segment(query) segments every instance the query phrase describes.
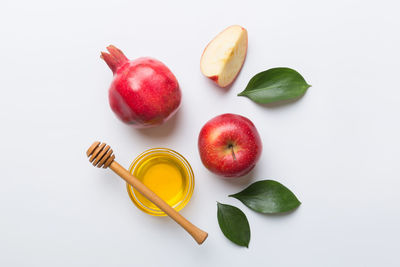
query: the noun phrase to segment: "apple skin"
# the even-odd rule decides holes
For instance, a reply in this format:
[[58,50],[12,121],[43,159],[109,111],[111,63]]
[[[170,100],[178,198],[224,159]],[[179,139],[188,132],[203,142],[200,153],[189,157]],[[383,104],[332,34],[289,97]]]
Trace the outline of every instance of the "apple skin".
[[248,173],[253,169],[260,157],[262,150],[262,143],[257,130],[253,123],[245,117],[239,115],[227,113],[218,116],[208,121],[201,129],[198,140],[198,147],[201,159],[205,167],[215,174],[226,177],[239,177]]

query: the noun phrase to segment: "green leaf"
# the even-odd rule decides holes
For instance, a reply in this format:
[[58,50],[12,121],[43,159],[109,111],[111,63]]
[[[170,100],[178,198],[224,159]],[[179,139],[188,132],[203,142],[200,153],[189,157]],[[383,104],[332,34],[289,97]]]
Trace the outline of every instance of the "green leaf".
[[239,209],[231,205],[223,204],[217,202],[218,209],[217,214],[218,222],[221,230],[226,237],[234,243],[240,246],[248,247],[250,240],[250,229],[248,221],[244,213]]
[[264,104],[294,99],[298,98],[304,94],[310,86],[298,72],[289,68],[273,68],[257,74],[250,80],[245,90],[237,96],[245,96],[258,103]]
[[283,185],[276,181],[270,180],[261,180],[263,181],[258,181],[252,184],[242,191],[238,193],[229,196],[235,198],[239,200],[248,207],[253,210],[262,213],[268,213],[270,214],[275,213],[286,212],[294,209],[298,207],[301,203],[293,193],[287,188]]

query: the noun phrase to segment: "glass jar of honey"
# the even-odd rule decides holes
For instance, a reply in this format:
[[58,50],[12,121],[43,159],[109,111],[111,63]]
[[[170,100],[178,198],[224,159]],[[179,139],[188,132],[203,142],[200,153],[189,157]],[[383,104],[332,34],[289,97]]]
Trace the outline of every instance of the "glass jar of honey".
[[[193,194],[194,186],[194,175],[191,166],[185,158],[177,152],[167,148],[154,148],[145,151],[134,160],[129,169],[130,173],[136,177],[149,188],[177,211],[181,210],[188,202]],[[134,188],[127,183],[128,194],[135,205],[141,210],[151,215],[158,216],[167,216],[164,212],[142,195]]]

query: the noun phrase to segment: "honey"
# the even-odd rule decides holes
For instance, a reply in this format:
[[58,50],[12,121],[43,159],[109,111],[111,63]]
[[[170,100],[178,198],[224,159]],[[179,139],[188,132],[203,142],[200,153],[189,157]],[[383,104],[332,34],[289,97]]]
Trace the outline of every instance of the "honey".
[[[181,210],[188,202],[192,195],[194,187],[194,177],[192,169],[186,159],[178,153],[172,150],[164,148],[154,148],[146,151],[139,155],[130,166],[130,172],[149,188],[177,211]],[[149,214],[157,216],[165,216],[166,214],[131,186],[127,184],[128,193],[135,205],[143,211]]]

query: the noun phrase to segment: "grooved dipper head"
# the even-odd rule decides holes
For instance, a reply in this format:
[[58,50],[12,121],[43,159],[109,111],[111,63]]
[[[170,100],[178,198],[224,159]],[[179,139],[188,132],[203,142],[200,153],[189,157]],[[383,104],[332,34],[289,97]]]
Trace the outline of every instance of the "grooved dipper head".
[[109,167],[112,162],[114,161],[115,157],[113,154],[113,150],[109,147],[111,146],[105,144],[98,141],[95,141],[89,148],[86,153],[87,157],[89,157],[89,161],[95,166],[99,168],[101,167],[105,168]]

